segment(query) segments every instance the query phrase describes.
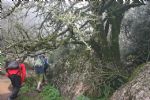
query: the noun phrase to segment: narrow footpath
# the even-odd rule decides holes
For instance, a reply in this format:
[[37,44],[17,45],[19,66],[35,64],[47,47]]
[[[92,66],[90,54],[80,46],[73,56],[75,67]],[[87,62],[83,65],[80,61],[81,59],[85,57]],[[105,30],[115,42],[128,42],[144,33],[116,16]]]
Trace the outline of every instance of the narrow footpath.
[[1,76],[0,77],[0,100],[7,100],[8,96],[9,96],[11,91],[10,90],[9,88],[11,83],[9,79],[7,77]]

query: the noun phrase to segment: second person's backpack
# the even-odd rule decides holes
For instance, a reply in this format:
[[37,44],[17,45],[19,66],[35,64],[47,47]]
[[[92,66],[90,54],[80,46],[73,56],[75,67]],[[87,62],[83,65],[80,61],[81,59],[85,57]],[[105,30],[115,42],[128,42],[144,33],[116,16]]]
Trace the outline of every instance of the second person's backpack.
[[35,61],[34,67],[35,66],[37,66],[42,67],[43,65],[43,63],[40,58],[37,58]]

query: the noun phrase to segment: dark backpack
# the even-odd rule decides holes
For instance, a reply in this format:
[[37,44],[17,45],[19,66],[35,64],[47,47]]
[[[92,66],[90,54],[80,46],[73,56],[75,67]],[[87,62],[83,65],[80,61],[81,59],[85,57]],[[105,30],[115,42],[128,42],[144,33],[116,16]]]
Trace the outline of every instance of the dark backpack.
[[49,66],[49,64],[46,58],[44,60],[44,67],[47,69]]
[[9,71],[7,70],[13,70],[14,69],[18,70],[17,73],[14,74],[18,74],[20,71],[19,63],[16,61],[12,61],[10,62],[9,62],[6,68],[6,72],[10,75]]
[[13,62],[9,62],[7,67],[5,68],[8,69],[19,69],[19,63],[16,61],[11,61]]

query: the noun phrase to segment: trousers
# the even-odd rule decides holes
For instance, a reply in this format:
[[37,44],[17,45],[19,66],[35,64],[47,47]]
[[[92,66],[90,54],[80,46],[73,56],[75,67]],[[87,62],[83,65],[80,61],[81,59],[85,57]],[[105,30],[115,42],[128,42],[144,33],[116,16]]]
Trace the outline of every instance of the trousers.
[[13,86],[12,92],[9,98],[11,99],[9,100],[12,100],[16,98],[18,94],[21,87],[21,77],[18,75],[12,75],[8,78],[10,78],[12,86]]

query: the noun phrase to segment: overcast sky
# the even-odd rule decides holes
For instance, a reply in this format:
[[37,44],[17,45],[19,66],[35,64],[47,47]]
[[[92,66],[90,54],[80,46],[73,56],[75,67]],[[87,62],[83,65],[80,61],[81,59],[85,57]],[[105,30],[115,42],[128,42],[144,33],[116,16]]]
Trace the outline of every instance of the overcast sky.
[[[14,14],[13,12],[13,15],[8,17],[7,18],[2,20],[1,23],[2,28],[4,28],[6,30],[11,27],[14,27],[16,20],[24,26],[24,27],[29,28],[30,28],[36,24],[38,24],[44,20],[38,17],[37,18],[35,13],[32,12],[36,9],[34,8],[30,10],[29,9],[28,15],[26,17],[22,17],[20,16],[24,16],[27,11],[27,9],[17,10],[16,9]],[[17,3],[12,1],[12,0],[2,0],[2,3],[3,11],[8,12],[8,9],[12,9],[10,8],[14,7],[14,3]],[[83,0],[83,2],[81,2],[74,6],[75,7],[79,8],[87,5],[88,4],[87,2]],[[19,19],[11,20],[15,18],[11,18],[15,16],[14,15],[20,17]],[[69,0],[64,0],[66,1],[66,5],[70,6],[69,2],[67,1]],[[36,2],[29,2],[32,3],[38,3]],[[70,0],[72,1],[74,0]]]

